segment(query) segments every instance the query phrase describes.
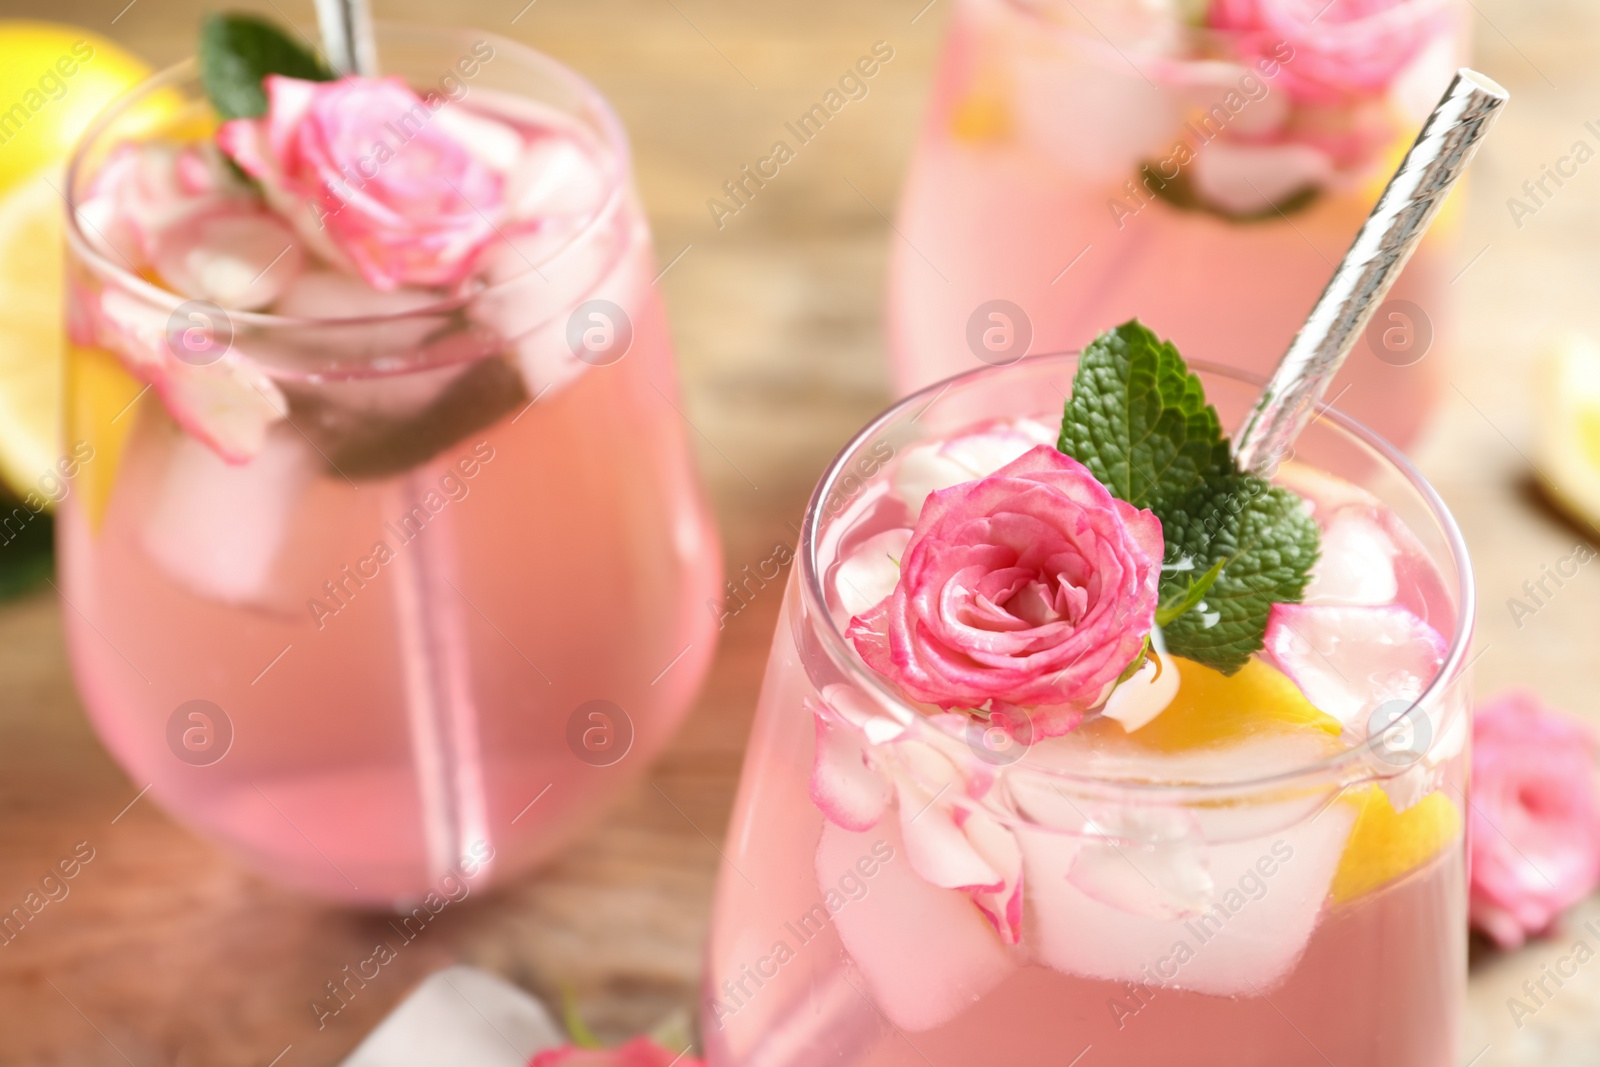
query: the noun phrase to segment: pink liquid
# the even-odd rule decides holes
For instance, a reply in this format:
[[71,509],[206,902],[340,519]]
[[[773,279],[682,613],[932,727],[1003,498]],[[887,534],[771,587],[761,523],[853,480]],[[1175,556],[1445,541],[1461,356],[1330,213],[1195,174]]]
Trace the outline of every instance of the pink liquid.
[[[1169,988],[1071,976],[1038,964],[1022,965],[946,1024],[920,1031],[897,1026],[874,1001],[869,981],[832,924],[800,923],[825,899],[815,858],[824,821],[808,797],[813,728],[800,703],[814,691],[790,639],[786,609],[763,692],[719,885],[702,1012],[702,1032],[713,1067],[782,1067],[789,1064],[896,1065],[1063,1067],[1092,1045],[1083,1062],[1130,1067],[1158,1064],[1185,1067],[1356,1065],[1363,1067],[1449,1067],[1457,1062],[1460,988],[1466,964],[1465,861],[1459,842],[1422,869],[1351,903],[1323,906],[1302,953],[1288,974],[1256,995],[1216,996],[1182,989],[1182,970]],[[898,841],[895,855],[866,883],[864,898],[844,904],[844,914],[877,899],[892,910],[896,875],[915,879]],[[859,854],[895,831],[875,829],[860,835]],[[761,967],[780,940],[793,950],[793,958]],[[1182,934],[1201,960],[1208,948],[1197,933]],[[930,915],[924,936],[935,945],[942,935]],[[1264,939],[1282,932],[1269,924],[1255,932]],[[1230,922],[1251,923],[1250,904]]]
[[[684,714],[709,665],[716,635],[704,605],[720,582],[719,548],[685,442],[667,325],[653,287],[649,233],[628,201],[596,244],[617,249],[593,291],[628,308],[634,339],[622,358],[591,367],[569,352],[565,314],[512,341],[515,351],[485,353],[461,372],[479,383],[475,401],[448,411],[427,407],[441,372],[381,373],[384,326],[341,329],[378,349],[363,375],[281,377],[296,405],[251,462],[229,465],[175,423],[154,392],[144,394],[118,420],[133,425],[120,449],[105,425],[73,424],[69,431],[97,446],[84,472],[110,484],[102,501],[81,488],[64,502],[60,524],[64,617],[77,679],[93,724],[134,781],[169,812],[281,881],[320,895],[380,905],[414,901],[453,873],[497,877],[546,859],[642,771]],[[85,370],[115,358],[100,348],[76,350],[71,392],[94,388]],[[529,363],[563,368],[546,389],[519,374]],[[181,707],[194,700],[211,702],[196,719]],[[404,410],[399,430],[378,416]]]
[[[1076,351],[1108,326],[1134,317],[1179,344],[1186,357],[1266,375],[1277,364],[1375,200],[1386,168],[1367,189],[1323,197],[1306,209],[1260,221],[1236,222],[1126,190],[1135,168],[1091,176],[1063,169],[1060,145],[1049,151],[1008,111],[1007,94],[1024,91],[1000,72],[1015,70],[1017,50],[1047,53],[1032,60],[1071,70],[1086,99],[1060,102],[1060,108],[1106,108],[1106,95],[1120,92],[1081,55],[1051,52],[1050,31],[1040,31],[1012,0],[965,0],[953,20],[926,122],[903,193],[890,282],[890,339],[896,385],[903,393],[983,365],[968,339],[969,320],[981,304],[1004,299],[1022,308],[1032,332],[1032,344],[1010,355]],[[1417,434],[1443,387],[1451,315],[1449,220],[1444,218],[1399,278],[1378,321],[1389,333],[1378,349],[1361,342],[1329,391],[1343,409],[1403,446]],[[1112,200],[1123,202],[1129,213],[1111,212]],[[1409,145],[1414,126],[1394,147]],[[975,99],[984,118],[972,120]],[[1183,135],[1174,121],[1171,141]]]
[[[816,536],[816,558],[795,569],[778,625],[720,874],[702,1006],[702,1033],[713,1067],[786,1067],[803,1064],[1065,1067],[1077,1058],[1111,1067],[1348,1064],[1364,1067],[1447,1067],[1455,1062],[1466,953],[1465,870],[1459,815],[1464,806],[1463,699],[1455,688],[1436,698],[1425,766],[1374,761],[1283,793],[1259,787],[1202,802],[1125,786],[1131,782],[1238,782],[1306,768],[1327,754],[1299,734],[1208,741],[1175,757],[1130,749],[1124,728],[1103,719],[1028,748],[1017,763],[972,760],[958,737],[937,745],[917,725],[920,705],[889,712],[826,651],[828,627],[841,629],[869,572],[845,568],[878,553],[879,538],[912,524],[899,474],[934,449],[974,457],[982,452],[912,418],[903,426],[896,415],[839,461]],[[1307,597],[1322,604],[1364,588],[1450,634],[1456,612],[1440,568],[1387,506],[1345,481],[1300,465],[1286,465],[1281,477],[1305,496],[1324,531],[1324,554]],[[990,903],[926,874],[955,853],[958,832],[987,857],[1006,855],[997,833],[1020,849],[1022,901],[1014,939],[1007,938]],[[1052,391],[1044,364],[1001,372],[929,406],[913,397],[903,411],[928,407],[930,420]],[[1351,814],[1379,780],[1400,813],[1430,803],[1430,844],[1414,849]],[[1365,659],[1336,666],[1376,694],[1361,707],[1377,707],[1404,666]],[[890,782],[881,816],[852,805],[863,772]],[[1368,534],[1392,539],[1393,555],[1364,555],[1344,522],[1371,523]],[[870,724],[858,735],[816,713],[822,705]],[[802,591],[809,572],[821,576],[828,619]],[[1346,722],[1337,746],[1360,744],[1366,712]],[[1178,884],[1203,885],[1197,897],[1164,896]],[[1349,583],[1392,566],[1393,581]],[[940,823],[948,794],[961,817]],[[862,748],[840,748],[838,738],[861,736]],[[912,734],[898,733],[899,715],[910,715]]]

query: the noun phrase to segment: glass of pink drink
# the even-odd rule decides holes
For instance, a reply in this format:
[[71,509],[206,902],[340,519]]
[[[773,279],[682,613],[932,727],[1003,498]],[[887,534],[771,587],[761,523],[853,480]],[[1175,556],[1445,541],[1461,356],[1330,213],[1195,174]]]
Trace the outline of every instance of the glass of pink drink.
[[[831,465],[813,495],[768,668],[720,877],[704,989],[702,1032],[714,1067],[814,1064],[1058,1067],[1077,1062],[1134,1067],[1359,1064],[1363,1067],[1447,1067],[1455,1062],[1466,966],[1466,896],[1462,824],[1469,714],[1465,661],[1473,612],[1471,575],[1457,529],[1435,494],[1394,448],[1333,409],[1310,426],[1274,480],[1300,495],[1320,531],[1321,552],[1302,602],[1268,630],[1267,647],[1232,676],[1168,655],[1162,666],[1178,678],[1172,702],[1145,723],[1104,710],[1051,737],[1034,708],[1032,737],[919,702],[861,658],[846,629],[899,580],[911,527],[928,491],[983,476],[1055,437],[1077,356],[1049,356],[971,373],[913,395],[867,426]],[[1258,388],[1234,370],[1199,367],[1199,376],[1227,427],[1247,413]]]
[[[1323,0],[1202,0],[1196,5],[1141,5],[1129,0],[960,0],[952,16],[937,82],[903,195],[890,282],[890,338],[896,385],[905,392],[979,365],[1074,348],[1103,323],[1137,315],[1161,334],[1186,338],[1186,355],[1265,375],[1287,347],[1464,53],[1463,7],[1452,0],[1375,0],[1327,5]],[[1452,211],[1446,210],[1403,273],[1328,394],[1344,409],[1403,447],[1415,437],[1444,383],[1440,349],[1449,347]]]
[[720,552],[684,437],[668,330],[656,291],[650,234],[632,186],[627,140],[609,105],[574,73],[516,43],[472,32],[387,28],[378,39],[385,73],[403,78],[426,102],[372,124],[391,138],[392,159],[365,158],[345,191],[355,206],[366,181],[423,179],[459,148],[505,166],[494,232],[454,281],[375,285],[328,253],[323,232],[292,215],[303,205],[268,202],[217,154],[214,117],[191,62],[161,75],[106,116],[81,150],[71,173],[68,441],[78,462],[75,491],[60,513],[61,589],[72,663],[91,721],[136,783],[173,815],[283,882],[325,896],[381,905],[416,899],[452,876],[494,878],[546,859],[642,769],[684,714],[708,666],[716,635],[702,605],[720,583]]

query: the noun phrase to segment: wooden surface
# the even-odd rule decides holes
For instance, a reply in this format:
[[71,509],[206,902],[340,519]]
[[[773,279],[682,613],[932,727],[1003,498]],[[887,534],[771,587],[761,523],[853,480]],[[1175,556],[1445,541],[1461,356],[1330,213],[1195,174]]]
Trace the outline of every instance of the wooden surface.
[[[597,829],[545,872],[449,911],[320,1033],[307,1004],[342,967],[366,957],[381,922],[300,899],[233,865],[142,800],[87,727],[66,667],[56,600],[45,594],[0,608],[0,906],[9,909],[81,840],[96,851],[65,900],[49,905],[0,956],[0,1063],[95,1065],[310,1065],[335,1063],[418,978],[452,959],[492,968],[551,1000],[565,984],[602,1034],[618,1037],[649,1027],[677,1008],[692,1011],[714,872],[780,594],[775,586],[727,625],[709,685],[671,748]],[[688,247],[664,280],[702,470],[717,507],[730,572],[767,556],[838,445],[888,399],[880,319],[892,213],[950,0],[918,0],[767,0],[761,5],[695,0],[466,0],[442,5],[381,0],[388,18],[474,25],[536,44],[592,76],[629,125],[663,264]],[[1474,0],[1480,65],[1514,91],[1514,102],[1478,164],[1457,283],[1465,319],[1438,428],[1415,452],[1466,528],[1481,586],[1479,691],[1526,681],[1566,708],[1592,714],[1600,682],[1600,571],[1586,569],[1535,616],[1515,626],[1505,601],[1585,535],[1542,506],[1530,487],[1528,361],[1541,340],[1567,326],[1600,331],[1600,163],[1581,170],[1538,215],[1514,226],[1504,200],[1579,139],[1598,141],[1582,124],[1600,116],[1600,9],[1578,1]],[[1476,1066],[1600,1064],[1600,963],[1587,966],[1519,1030],[1505,999],[1571,946],[1568,936],[1515,954],[1476,959],[1464,1057]],[[704,203],[739,166],[760,157],[786,120],[878,38],[892,42],[897,56],[856,105],[719,232]],[[188,52],[200,6],[182,0],[6,0],[4,14],[72,20],[121,40],[159,64]],[[246,6],[310,22],[310,3],[265,0]]]

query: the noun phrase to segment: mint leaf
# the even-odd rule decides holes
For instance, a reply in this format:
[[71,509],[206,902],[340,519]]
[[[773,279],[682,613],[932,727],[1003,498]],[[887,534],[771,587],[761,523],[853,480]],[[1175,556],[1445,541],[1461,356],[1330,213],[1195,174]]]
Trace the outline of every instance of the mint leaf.
[[1162,524],[1165,554],[1157,617],[1168,651],[1229,674],[1237,672],[1262,645],[1272,604],[1299,602],[1318,554],[1319,532],[1299,496],[1237,468],[1215,409],[1205,401],[1203,388],[1174,347],[1134,320],[1100,336],[1084,350],[1064,414],[1059,450],[1083,462],[1116,497],[1153,512]]
[[261,116],[267,112],[268,104],[262,81],[268,73],[312,81],[330,81],[336,77],[316,54],[270,21],[244,13],[216,13],[207,16],[202,24],[199,46],[200,80],[215,110],[224,119]]
[[1165,627],[1189,611],[1200,605],[1206,594],[1219,576],[1227,559],[1218,559],[1205,573],[1173,592],[1168,592],[1172,588],[1165,579],[1161,587],[1163,596],[1155,614],[1156,625]]
[[1059,449],[1084,463],[1114,495],[1143,509],[1178,499],[1209,478],[1233,469],[1215,409],[1206,403],[1199,377],[1190,373],[1173,345],[1163,342],[1135,319],[1097,337],[1082,353],[1071,398],[1066,402]]
[[[1229,674],[1237,672],[1262,645],[1272,604],[1299,602],[1318,554],[1319,530],[1299,497],[1254,475],[1237,474],[1202,486],[1162,516],[1168,563],[1189,559],[1197,567],[1210,560],[1217,573],[1214,580],[1192,606],[1163,625],[1162,633],[1169,651]],[[1185,592],[1180,581],[1167,580],[1162,585],[1163,602],[1175,591]]]

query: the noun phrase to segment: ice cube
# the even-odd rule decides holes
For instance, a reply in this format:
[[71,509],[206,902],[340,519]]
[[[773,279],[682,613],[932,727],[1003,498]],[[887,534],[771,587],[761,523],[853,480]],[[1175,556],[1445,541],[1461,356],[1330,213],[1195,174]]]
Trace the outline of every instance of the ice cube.
[[528,145],[515,165],[506,193],[506,209],[509,216],[519,220],[536,220],[559,216],[582,220],[594,216],[604,204],[608,191],[606,175],[597,161],[569,138],[557,135],[539,136]]
[[206,299],[226,309],[257,310],[279,299],[301,270],[302,257],[296,237],[289,227],[268,213],[241,207],[225,209],[194,216],[158,231],[150,248],[153,265],[167,286],[188,297]]
[[1405,812],[1443,786],[1445,765],[1462,752],[1470,731],[1471,712],[1467,696],[1456,686],[1436,700],[1407,709],[1405,713],[1410,720],[1396,738],[1387,734],[1368,753],[1368,763],[1377,773],[1378,782],[1396,812]]
[[[314,340],[318,348],[338,356],[338,361],[345,364],[392,365],[405,362],[431,336],[449,321],[444,315],[409,314],[439,303],[443,297],[436,291],[409,286],[377,291],[355,275],[336,270],[312,269],[295,276],[272,309],[275,314],[289,318],[327,320],[316,327]],[[340,324],[341,319],[379,319]]]
[[319,460],[296,431],[283,425],[270,435],[259,455],[246,464],[229,463],[205,444],[187,435],[178,437],[146,511],[140,539],[145,552],[173,578],[201,597],[226,603],[264,604],[270,601],[273,569],[291,528],[296,502],[319,468]]
[[[1056,55],[1042,55],[1025,48],[1017,55],[1014,70],[1015,90],[1011,97],[1021,136],[1037,150],[1041,158],[1068,172],[1085,178],[1119,182],[1136,172],[1142,160],[1159,158],[1171,152],[1173,131],[1179,128],[1183,114],[1181,97],[1164,87],[1158,88],[1143,72],[1126,65],[1064,62]],[[1096,99],[1097,105],[1089,107],[1062,106],[1064,101]]]
[[1206,203],[1238,215],[1255,214],[1267,211],[1301,190],[1322,187],[1333,178],[1334,168],[1331,158],[1319,149],[1303,143],[1243,144],[1217,139],[1196,155],[1189,171],[1196,191]]
[[1384,526],[1379,509],[1363,505],[1346,505],[1333,510],[1324,520],[1321,536],[1321,551],[1303,598],[1306,604],[1364,605],[1375,606],[1393,603],[1399,593],[1394,562],[1399,550]]
[[1215,885],[1209,871],[1209,854],[1200,839],[1197,820],[1183,809],[1129,804],[1104,804],[1089,808],[1092,814],[1067,877],[1071,884],[1090,898],[1132,914],[1161,919],[1186,918],[1201,914],[1212,902]]
[[1277,472],[1276,480],[1305,499],[1310,506],[1312,512],[1319,520],[1336,509],[1349,505],[1381,507],[1380,501],[1373,494],[1349,481],[1334,476],[1310,465],[1290,460],[1281,464]]
[[524,152],[524,139],[513,127],[485,114],[448,104],[432,114],[438,130],[464,148],[474,159],[502,175],[512,174]]
[[[606,301],[622,309],[630,331],[642,330],[650,299],[642,235],[629,224],[616,226],[572,242],[576,230],[557,219],[532,231],[511,233],[486,252],[485,269],[492,286],[467,305],[467,316],[514,347],[529,395],[537,397],[573,379],[591,366],[626,358],[626,347],[580,358],[582,332],[574,345],[573,319],[592,301]],[[625,324],[612,323],[613,329],[620,330]],[[591,306],[586,313],[599,313]]]
[[[1087,859],[1074,836],[1037,829],[1019,829],[1027,881],[1027,942],[1039,962],[1072,976],[1182,988],[1222,996],[1256,995],[1282,979],[1302,954],[1320,914],[1355,816],[1352,808],[1338,804],[1271,835],[1226,842],[1194,841],[1188,854],[1174,841],[1159,849],[1131,840],[1118,843],[1125,856],[1101,846]],[[1151,914],[1154,888],[1135,886],[1153,872],[1159,884],[1189,888],[1182,898],[1189,916]],[[1120,890],[1112,885],[1117,861],[1125,867]],[[1092,880],[1097,896],[1084,892],[1078,883]],[[1202,870],[1209,876],[1211,892],[1202,895]]]
[[564,1044],[562,1036],[543,1004],[516,986],[492,973],[458,964],[433,973],[414,988],[338,1067],[458,1067],[465,1063],[477,1067],[524,1067],[535,1053]]

